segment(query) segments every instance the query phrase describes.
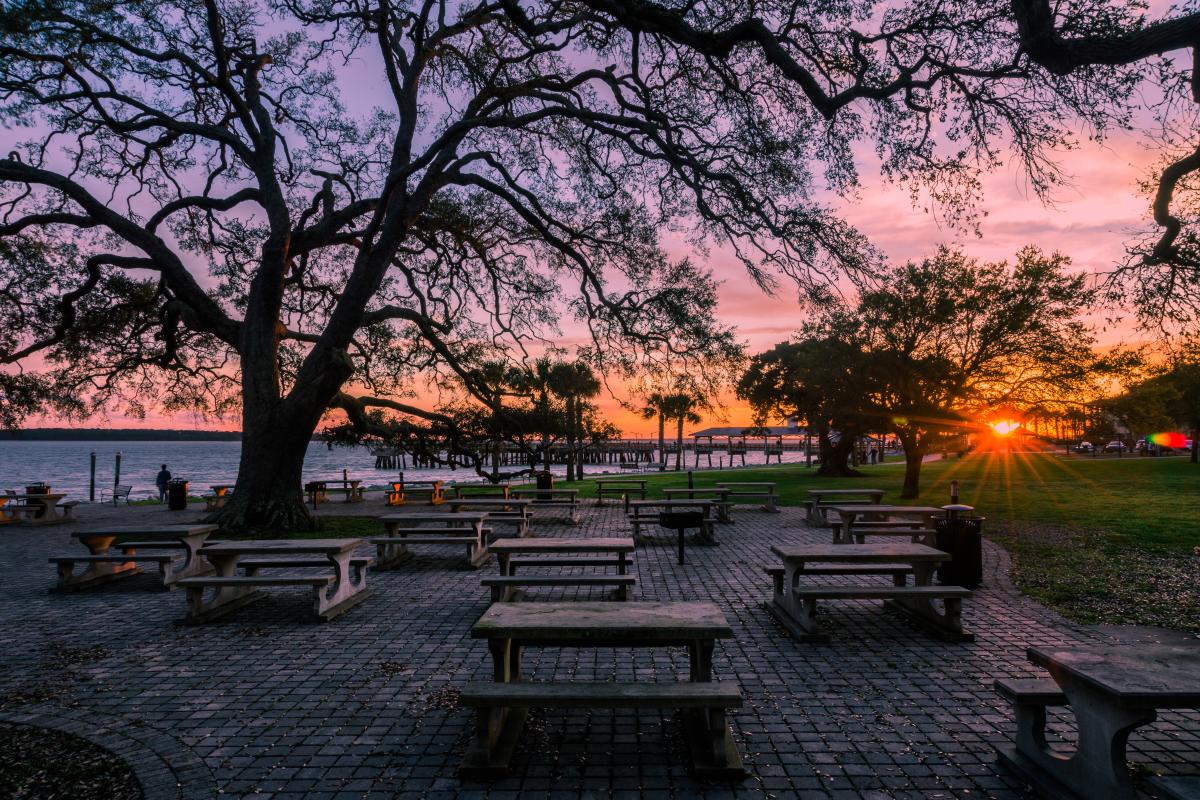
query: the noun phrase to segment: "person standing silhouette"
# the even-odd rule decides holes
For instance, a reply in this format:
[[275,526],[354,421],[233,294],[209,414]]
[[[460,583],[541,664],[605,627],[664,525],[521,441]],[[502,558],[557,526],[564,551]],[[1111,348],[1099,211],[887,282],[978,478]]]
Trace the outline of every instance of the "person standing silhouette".
[[162,464],[160,472],[156,475],[156,485],[159,490],[159,502],[165,502],[167,498],[168,488],[168,484],[172,478],[171,474],[168,470],[166,464]]

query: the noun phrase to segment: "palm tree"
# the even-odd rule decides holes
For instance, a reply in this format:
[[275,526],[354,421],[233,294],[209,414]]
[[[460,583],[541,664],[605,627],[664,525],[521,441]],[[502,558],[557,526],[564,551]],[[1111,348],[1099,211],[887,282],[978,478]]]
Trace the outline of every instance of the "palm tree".
[[647,420],[657,418],[658,426],[658,451],[660,458],[660,463],[666,464],[665,441],[665,424],[667,417],[666,411],[668,395],[661,392],[653,392],[644,399],[646,404],[639,412],[642,418]]
[[700,399],[693,395],[682,392],[677,392],[666,396],[664,406],[664,413],[667,418],[673,419],[677,421],[676,440],[676,453],[675,470],[680,472],[682,461],[683,431],[685,422],[689,424],[698,424],[702,419],[696,411],[700,406]]
[[583,414],[588,405],[587,399],[596,396],[601,391],[601,383],[590,367],[583,361],[557,362],[549,369],[547,385],[550,391],[563,399],[565,406],[565,427],[567,442],[567,482],[583,478],[583,464],[582,453],[577,453],[577,445],[583,437]]

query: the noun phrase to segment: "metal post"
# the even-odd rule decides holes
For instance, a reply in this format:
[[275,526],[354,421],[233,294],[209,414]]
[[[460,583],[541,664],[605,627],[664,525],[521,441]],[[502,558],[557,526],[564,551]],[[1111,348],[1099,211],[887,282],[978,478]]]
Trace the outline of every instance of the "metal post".
[[688,488],[690,489],[694,488],[694,478],[692,470],[688,470],[687,474],[688,478]]
[[119,484],[121,463],[122,455],[120,451],[117,451],[115,455],[114,487]]
[[950,501],[953,506],[959,504],[959,480],[952,480],[950,483]]
[[96,467],[97,455],[95,451],[91,451],[90,456],[90,469],[89,492],[89,502],[95,502],[95,489]]

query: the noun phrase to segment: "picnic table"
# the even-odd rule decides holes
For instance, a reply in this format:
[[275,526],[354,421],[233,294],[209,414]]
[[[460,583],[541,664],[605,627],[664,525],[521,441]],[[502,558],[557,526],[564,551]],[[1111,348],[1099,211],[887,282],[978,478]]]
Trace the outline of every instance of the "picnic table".
[[430,505],[439,505],[445,501],[443,480],[403,480],[391,481],[386,503],[390,506],[404,505],[411,495],[428,496]]
[[[632,527],[635,539],[642,538],[641,527],[647,525],[659,525],[659,512],[669,512],[679,509],[689,509],[701,512],[703,516],[700,527],[699,539],[706,544],[719,544],[715,531],[712,510],[718,506],[714,501],[703,499],[661,499],[630,501],[628,520]],[[681,549],[683,540],[683,533],[681,528],[679,533]]]
[[[32,494],[17,495],[15,499],[20,503],[20,510],[24,515],[23,523],[31,525],[44,525],[59,524],[67,521],[73,518],[71,512],[77,503],[73,502],[59,505],[60,501],[68,495],[64,493],[36,493]],[[61,507],[62,513],[57,512]]]
[[861,545],[867,535],[908,535],[916,541],[932,546],[934,542],[934,518],[945,513],[942,508],[921,506],[873,504],[830,504],[825,510],[837,512],[840,521],[831,523],[833,542],[839,544],[851,544],[856,538]]
[[[413,544],[451,545],[465,548],[467,568],[477,568],[487,561],[489,554],[487,538],[490,529],[484,527],[490,516],[485,512],[467,512],[451,513],[431,511],[427,512],[406,512],[389,514],[378,517],[385,527],[386,536],[371,539],[370,543],[377,547],[376,568],[382,570],[394,568],[414,557],[409,548]],[[433,523],[433,527],[422,527],[428,523]]]
[[776,482],[722,482],[715,485],[729,490],[728,499],[732,502],[745,499],[763,500],[762,510],[772,513],[779,513],[776,501]]
[[528,499],[533,501],[531,508],[554,507],[563,507],[568,509],[568,519],[571,524],[577,524],[579,520],[578,510],[579,502],[579,489],[516,489],[511,492],[511,497],[519,499]]
[[[220,617],[266,596],[262,589],[299,586],[312,588],[315,617],[321,621],[329,621],[362,602],[374,592],[367,584],[367,567],[371,559],[354,557],[354,550],[366,543],[361,538],[342,539],[305,539],[230,541],[206,545],[198,552],[214,566],[216,574],[210,577],[186,577],[176,582],[187,591],[188,614],[182,622],[196,625]],[[320,570],[327,574],[279,575],[259,575],[263,569]],[[270,556],[264,559],[246,559],[258,555]],[[236,574],[239,567],[244,571],[243,575]]]
[[[903,612],[942,638],[951,641],[973,641],[973,635],[962,630],[960,601],[972,593],[961,587],[932,585],[937,564],[951,559],[948,554],[922,544],[902,542],[897,543],[872,543],[853,546],[811,544],[771,546],[771,550],[782,562],[782,569],[768,570],[775,578],[773,596],[763,605],[800,640],[819,641],[827,638],[819,630],[816,617],[818,600],[880,599]],[[852,575],[893,573],[893,585],[854,585],[802,584],[802,577],[819,575]],[[815,565],[843,565],[843,569],[827,570]],[[907,586],[905,575],[912,572],[915,586]],[[932,603],[934,599],[943,601],[943,609],[939,611]]]
[[[459,696],[462,704],[478,708],[476,735],[457,773],[464,779],[492,779],[505,776],[530,708],[639,707],[681,708],[684,712],[683,732],[689,747],[693,771],[704,779],[739,779],[746,775],[726,723],[726,709],[741,707],[741,691],[732,683],[712,682],[712,658],[716,639],[732,638],[733,632],[720,608],[709,602],[550,602],[546,603],[494,603],[472,627],[471,638],[486,640],[492,657],[494,683],[470,683]],[[690,658],[690,681],[661,683],[629,682],[586,683],[567,681],[524,683],[521,654],[527,647],[578,647],[583,648],[666,647],[687,646]]]
[[647,479],[620,478],[595,478],[597,505],[601,505],[606,494],[624,498],[624,509],[627,513],[629,509],[630,495],[636,493],[640,499],[645,499]]
[[825,520],[823,510],[823,500],[828,497],[836,498],[837,502],[846,502],[852,498],[864,500],[871,504],[880,504],[886,490],[870,488],[854,488],[852,489],[808,489],[808,499],[805,503],[806,520],[823,524]]
[[224,484],[209,486],[212,494],[204,497],[206,508],[206,512],[211,512],[224,507],[229,497],[229,491],[235,486]]
[[[1026,653],[1031,662],[1048,670],[1051,679],[996,680],[996,690],[1014,702],[1017,730],[1015,747],[998,747],[1000,761],[1033,785],[1043,796],[1095,800],[1133,800],[1136,794],[1126,761],[1126,744],[1130,732],[1155,720],[1159,709],[1200,709],[1200,646],[1194,641],[1184,644],[1146,644],[1064,648],[1030,647]],[[1078,744],[1071,755],[1049,749],[1045,737],[1046,707],[1067,705],[1077,720]],[[1164,777],[1153,781],[1165,794],[1174,797],[1196,797],[1200,778]]]
[[511,488],[511,483],[500,483],[498,484],[466,484],[453,486],[452,491],[455,498],[482,497],[499,497],[506,498],[510,496]]
[[532,501],[527,499],[505,498],[472,497],[448,500],[452,513],[458,513],[464,510],[471,511],[487,511],[489,523],[504,523],[513,525],[518,536],[523,537],[528,536],[530,532],[531,510]]
[[[634,539],[626,537],[551,538],[507,538],[494,540],[489,547],[497,555],[500,577],[483,579],[482,584],[491,588],[493,602],[518,599],[524,586],[613,586],[616,600],[627,600],[635,579],[627,575],[629,556],[635,549]],[[616,567],[617,576],[560,574],[550,575],[517,575],[518,569],[549,566],[562,567]],[[518,556],[534,556],[525,559]]]
[[677,495],[680,499],[709,499],[713,501],[717,514],[717,522],[732,522],[731,510],[732,504],[729,499],[731,489],[719,487],[694,488],[688,487],[664,487],[661,491],[666,499],[671,500],[676,499]]
[[[345,503],[362,502],[364,499],[364,491],[361,479],[334,479],[336,480],[325,481],[326,485],[326,491],[336,491],[345,493]],[[332,489],[330,485],[336,485]]]
[[[204,574],[212,569],[198,554],[210,535],[217,530],[217,525],[203,524],[191,525],[170,524],[164,525],[124,526],[96,528],[75,532],[71,535],[87,548],[89,555],[51,557],[50,562],[58,566],[58,582],[55,588],[60,591],[71,591],[143,573],[137,562],[158,563],[163,586],[173,588],[180,579]],[[142,550],[182,550],[182,559],[177,565],[175,553],[146,553]],[[117,545],[118,553],[111,552],[117,537],[137,537]],[[78,575],[73,574],[75,564],[87,564],[86,570]]]

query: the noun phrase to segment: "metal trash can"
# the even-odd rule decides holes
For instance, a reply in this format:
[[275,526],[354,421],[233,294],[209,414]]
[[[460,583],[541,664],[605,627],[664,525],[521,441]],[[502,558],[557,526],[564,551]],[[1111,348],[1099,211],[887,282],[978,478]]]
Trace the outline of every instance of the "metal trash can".
[[174,511],[181,511],[187,509],[188,481],[181,479],[171,479],[167,485],[167,489],[168,509]]
[[[540,490],[552,490],[554,487],[554,478],[553,473],[548,470],[545,470],[535,473],[536,488]],[[553,495],[549,493],[539,493],[536,499],[543,500],[553,500]]]
[[950,555],[952,560],[943,563],[937,568],[938,581],[943,585],[961,586],[968,589],[976,589],[982,582],[982,525],[986,518],[978,516],[964,516],[961,510],[974,510],[968,506],[947,507],[946,517],[935,520],[936,547]]

